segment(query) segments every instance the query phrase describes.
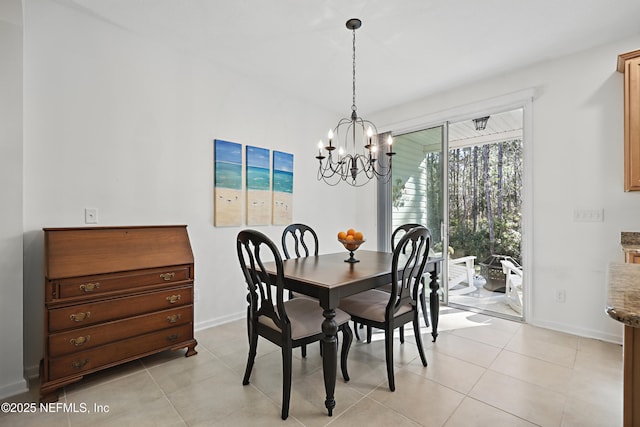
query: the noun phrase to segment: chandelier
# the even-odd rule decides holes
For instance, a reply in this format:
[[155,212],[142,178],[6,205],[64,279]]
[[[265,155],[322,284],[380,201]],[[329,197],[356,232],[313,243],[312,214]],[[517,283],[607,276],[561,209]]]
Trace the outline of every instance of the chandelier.
[[385,144],[381,144],[378,140],[379,135],[377,129],[373,123],[358,116],[356,104],[356,39],[355,30],[361,27],[361,19],[351,19],[346,22],[346,27],[353,32],[352,79],[352,103],[350,117],[340,119],[336,127],[329,131],[327,146],[321,140],[318,145],[318,154],[316,158],[320,162],[316,179],[325,181],[328,185],[337,185],[341,180],[350,185],[357,187],[364,185],[374,177],[383,182],[388,182],[391,175],[392,163],[392,158],[395,154],[392,150],[392,139],[390,134]]

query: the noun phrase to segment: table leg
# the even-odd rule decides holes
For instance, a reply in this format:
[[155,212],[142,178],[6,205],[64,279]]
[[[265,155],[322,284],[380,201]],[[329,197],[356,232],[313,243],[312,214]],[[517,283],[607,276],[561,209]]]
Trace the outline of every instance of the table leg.
[[438,277],[438,269],[434,268],[430,273],[430,280],[429,287],[431,291],[430,294],[430,301],[431,321],[433,342],[435,342],[438,335],[437,329],[438,325],[439,315],[439,296],[437,292],[439,288]]
[[335,314],[335,309],[325,309],[323,312],[325,319],[322,324],[322,330],[325,335],[322,342],[323,348],[323,370],[326,394],[325,406],[328,410],[329,417],[331,416],[336,403],[334,397],[337,367],[337,336],[338,327],[334,320]]

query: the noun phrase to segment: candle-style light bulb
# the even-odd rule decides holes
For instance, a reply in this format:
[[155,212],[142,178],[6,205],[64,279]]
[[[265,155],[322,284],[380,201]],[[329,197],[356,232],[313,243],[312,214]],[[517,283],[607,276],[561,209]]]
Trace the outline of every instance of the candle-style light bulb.
[[369,127],[367,131],[368,143],[370,147],[371,145],[372,138],[373,134],[373,131],[371,127]]
[[320,140],[318,144],[318,153],[319,157],[321,155],[321,151],[323,147],[323,142]]
[[329,144],[330,148],[332,145],[332,141],[334,134],[333,135],[333,131],[331,128],[328,133]]
[[371,152],[371,158],[374,159],[376,158],[377,149],[377,145],[373,145],[370,150]]
[[388,147],[388,151],[390,152],[392,151],[392,147],[393,139],[390,135],[387,140]]

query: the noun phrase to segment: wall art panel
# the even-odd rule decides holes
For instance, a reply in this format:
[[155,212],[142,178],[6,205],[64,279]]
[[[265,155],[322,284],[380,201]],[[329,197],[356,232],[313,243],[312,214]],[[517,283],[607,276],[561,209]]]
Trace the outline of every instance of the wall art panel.
[[293,154],[276,151],[273,152],[273,225],[287,225],[292,223],[293,215]]
[[269,225],[271,217],[271,191],[270,150],[251,146],[246,146],[246,219],[247,225]]
[[242,185],[242,148],[241,144],[216,139],[214,142],[214,226],[238,226],[242,225],[242,198],[243,194]]

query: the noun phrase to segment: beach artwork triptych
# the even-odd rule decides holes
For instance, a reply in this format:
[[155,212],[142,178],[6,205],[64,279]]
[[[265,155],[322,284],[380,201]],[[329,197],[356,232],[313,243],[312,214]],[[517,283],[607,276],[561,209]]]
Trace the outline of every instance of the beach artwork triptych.
[[216,139],[214,143],[214,226],[241,226],[243,222],[243,200],[244,202],[247,225],[285,225],[292,222],[293,183],[293,154],[246,145],[244,151],[242,144]]

